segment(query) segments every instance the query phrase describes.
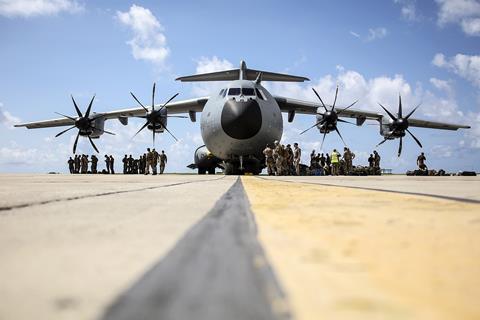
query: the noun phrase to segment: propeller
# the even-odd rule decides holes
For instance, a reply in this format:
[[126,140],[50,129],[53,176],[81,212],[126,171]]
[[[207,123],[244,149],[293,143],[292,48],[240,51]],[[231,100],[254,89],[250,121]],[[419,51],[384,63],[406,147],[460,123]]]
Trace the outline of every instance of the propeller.
[[[319,126],[325,126],[330,131],[335,130],[341,139],[345,146],[346,144],[340,132],[337,127],[337,123],[340,122],[355,125],[355,124],[345,120],[339,118],[340,114],[354,105],[358,102],[358,100],[354,102],[345,108],[338,111],[335,110],[335,107],[338,95],[339,88],[337,86],[335,94],[334,102],[330,110],[329,110],[316,90],[312,88],[313,91],[320,101],[322,106],[326,112],[322,113],[316,113],[322,116],[322,119],[299,134],[303,134],[313,128]],[[325,137],[328,132],[329,131],[325,130],[322,141],[321,148],[322,148]]]
[[86,110],[85,114],[82,114],[72,94],[71,98],[75,109],[77,114],[77,117],[68,116],[57,112],[55,113],[73,121],[74,121],[74,125],[71,127],[58,133],[55,137],[58,137],[67,132],[77,127],[78,131],[73,147],[73,153],[76,153],[76,149],[78,141],[80,135],[87,136],[92,146],[97,153],[99,153],[99,150],[93,142],[90,136],[93,131],[100,131],[101,133],[105,133],[115,135],[114,133],[99,128],[95,128],[92,123],[96,118],[90,118],[90,114],[92,105],[95,98],[95,94],[92,98]]
[[387,141],[397,136],[400,140],[399,139],[398,157],[400,157],[402,151],[403,139],[406,131],[410,135],[421,148],[424,148],[418,138],[413,135],[408,129],[409,125],[408,119],[412,116],[415,111],[419,108],[421,104],[418,105],[404,117],[402,113],[402,104],[401,95],[399,95],[399,105],[398,109],[397,116],[393,115],[389,110],[379,103],[380,107],[388,114],[392,121],[390,127],[392,130],[390,134],[384,138],[385,139],[378,144],[377,143],[377,147]]
[[149,125],[152,125],[153,128],[152,133],[153,144],[155,144],[155,129],[158,124],[165,130],[177,141],[179,141],[166,126],[162,120],[168,117],[187,118],[183,116],[174,116],[162,115],[161,111],[175,98],[180,94],[178,92],[174,95],[157,110],[154,109],[155,101],[155,95],[156,85],[154,82],[152,92],[152,99],[151,110],[144,106],[131,91],[130,93],[135,100],[145,111],[147,115],[140,117],[146,119],[146,123],[135,133],[134,137]]

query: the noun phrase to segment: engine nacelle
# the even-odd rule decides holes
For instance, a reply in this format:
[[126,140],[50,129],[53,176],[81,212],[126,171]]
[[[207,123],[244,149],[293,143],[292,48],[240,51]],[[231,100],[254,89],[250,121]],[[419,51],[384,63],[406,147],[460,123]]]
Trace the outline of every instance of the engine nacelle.
[[396,138],[404,137],[405,135],[405,131],[403,130],[394,130],[393,123],[391,120],[387,119],[383,118],[379,121],[380,123],[380,135],[390,140],[392,140]]
[[196,149],[194,153],[194,163],[190,164],[188,167],[192,169],[198,169],[199,174],[210,173],[215,173],[215,168],[220,166],[219,165],[222,161],[210,152],[205,145],[203,145]]
[[149,125],[148,124],[147,129],[151,131],[155,131],[157,133],[162,133],[166,130],[164,129],[167,125],[168,121],[167,115],[168,113],[167,108],[162,108],[159,113],[155,113],[154,118],[155,119],[150,119],[151,121]]
[[[104,132],[102,131],[104,130],[105,118],[103,117],[99,117],[90,123],[93,128],[92,130],[84,131],[80,131],[80,135],[85,136],[89,136],[94,139],[96,139],[100,137]],[[92,114],[90,118],[95,116],[95,114]]]

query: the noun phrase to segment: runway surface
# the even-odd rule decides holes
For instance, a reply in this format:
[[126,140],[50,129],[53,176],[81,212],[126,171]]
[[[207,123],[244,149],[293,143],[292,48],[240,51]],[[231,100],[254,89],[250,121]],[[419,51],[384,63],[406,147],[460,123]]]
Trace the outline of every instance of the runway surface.
[[480,312],[477,298],[480,294],[480,179],[475,177],[253,177],[177,175],[150,176],[16,175],[0,174],[0,319],[357,319],[479,319]]

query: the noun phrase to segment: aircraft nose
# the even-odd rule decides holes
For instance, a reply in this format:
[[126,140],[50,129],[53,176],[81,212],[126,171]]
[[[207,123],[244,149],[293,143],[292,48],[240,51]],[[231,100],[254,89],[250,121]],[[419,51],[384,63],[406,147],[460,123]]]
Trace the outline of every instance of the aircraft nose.
[[262,116],[259,104],[256,100],[237,101],[233,100],[227,100],[223,108],[221,116],[221,124],[224,131],[231,137],[237,139],[248,139],[256,135],[260,131],[262,123]]

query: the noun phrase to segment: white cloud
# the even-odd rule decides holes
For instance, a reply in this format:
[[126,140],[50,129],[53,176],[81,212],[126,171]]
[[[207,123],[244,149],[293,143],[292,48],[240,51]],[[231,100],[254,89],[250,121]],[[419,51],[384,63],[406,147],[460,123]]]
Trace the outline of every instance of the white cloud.
[[353,36],[357,38],[360,38],[360,35],[357,33],[353,31],[348,32]]
[[368,34],[364,36],[358,33],[353,31],[349,31],[349,34],[356,38],[364,41],[365,42],[370,42],[384,38],[388,35],[388,31],[386,28],[382,27],[377,27],[379,28],[371,28],[368,30]]
[[226,70],[234,68],[233,64],[229,61],[225,59],[219,59],[216,55],[211,58],[205,57],[201,57],[197,62],[196,73],[198,74],[205,73],[209,73],[213,72]]
[[417,13],[416,10],[415,1],[411,0],[394,0],[394,3],[399,4],[401,7],[401,14],[404,19],[410,21],[414,21],[418,19]]
[[62,12],[75,13],[80,12],[84,10],[84,6],[73,0],[0,0],[0,15],[8,17],[25,17],[25,18],[37,16],[52,15],[58,14]]
[[13,129],[13,125],[20,123],[20,119],[19,118],[14,116],[9,112],[5,110],[4,111],[3,105],[4,104],[0,103],[0,123],[6,127],[10,129]]
[[453,89],[449,81],[438,79],[433,77],[429,79],[430,83],[437,89],[441,91],[444,91],[451,95],[453,94]]
[[471,130],[470,128],[466,133],[466,135],[469,139],[470,140],[469,147],[474,148],[480,149],[480,112],[469,112],[466,116],[467,123],[471,126]]
[[387,36],[388,32],[386,28],[382,27],[380,27],[373,29],[369,29],[368,35],[366,39],[366,41],[372,41],[384,38]]
[[[216,72],[217,71],[221,71],[233,69],[235,68],[233,64],[229,61],[225,59],[221,59],[216,56],[211,57],[202,57],[195,62],[197,63],[196,70],[196,74]],[[193,84],[193,94],[199,96],[205,96],[210,95],[215,92],[219,91],[225,86],[224,82],[204,82],[202,83],[197,83]]]
[[439,53],[433,57],[432,62],[435,66],[446,69],[471,82],[475,86],[480,88],[480,55],[470,55],[458,54],[448,60],[443,54]]
[[438,18],[437,23],[441,26],[452,23],[456,23],[460,25],[464,33],[471,36],[480,36],[480,1],[476,0],[435,0],[439,6]]
[[164,33],[164,28],[150,10],[134,4],[130,7],[129,11],[125,12],[117,11],[116,18],[124,25],[129,27],[133,34],[133,38],[127,42],[131,47],[134,58],[138,60],[145,60],[153,63],[159,66],[163,66],[170,52]]

